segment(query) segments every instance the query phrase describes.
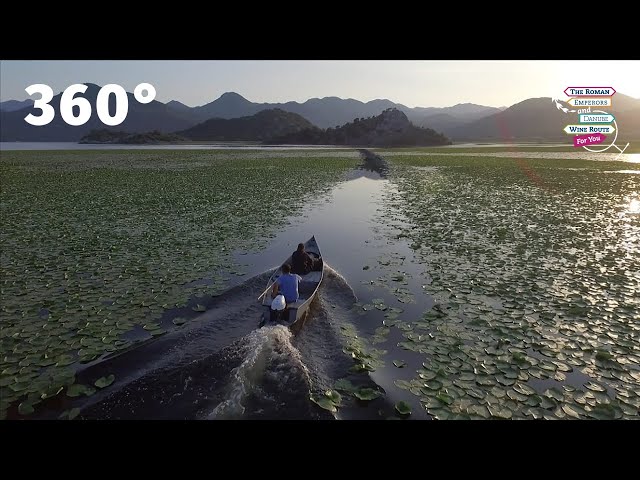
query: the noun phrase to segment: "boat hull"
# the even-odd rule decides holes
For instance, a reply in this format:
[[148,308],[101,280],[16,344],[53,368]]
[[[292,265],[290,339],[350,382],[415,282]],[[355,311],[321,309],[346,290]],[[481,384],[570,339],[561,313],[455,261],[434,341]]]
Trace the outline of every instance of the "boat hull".
[[[273,300],[271,293],[273,285],[282,272],[280,267],[272,274],[267,283],[267,288],[262,298],[263,313],[260,325],[273,324],[275,323],[285,325],[291,328],[295,326],[305,317],[321,283],[324,275],[324,264],[320,250],[315,237],[311,237],[305,244],[305,250],[315,261],[314,270],[302,276],[302,280],[299,284],[299,298],[297,302],[288,304],[284,311],[280,312],[273,312],[270,307]],[[291,256],[281,263],[291,263]]]

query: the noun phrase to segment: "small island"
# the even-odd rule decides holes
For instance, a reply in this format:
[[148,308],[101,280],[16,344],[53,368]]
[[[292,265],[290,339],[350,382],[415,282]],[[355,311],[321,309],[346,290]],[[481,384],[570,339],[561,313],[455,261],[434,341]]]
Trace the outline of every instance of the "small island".
[[172,144],[186,142],[188,139],[174,133],[163,133],[157,130],[144,133],[130,133],[122,131],[115,131],[107,129],[97,129],[91,131],[86,135],[80,139],[79,144]]

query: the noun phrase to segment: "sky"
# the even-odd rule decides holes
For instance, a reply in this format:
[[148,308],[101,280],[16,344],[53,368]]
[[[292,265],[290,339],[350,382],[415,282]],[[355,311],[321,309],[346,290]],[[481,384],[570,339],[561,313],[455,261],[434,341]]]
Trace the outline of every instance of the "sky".
[[131,93],[139,82],[150,83],[156,88],[158,101],[177,100],[189,106],[197,106],[211,102],[225,92],[234,91],[254,102],[268,102],[305,101],[310,98],[333,96],[367,101],[383,98],[412,107],[443,107],[467,102],[496,107],[509,106],[531,97],[550,97],[565,98],[562,91],[569,86],[590,86],[613,87],[618,92],[640,99],[640,61],[505,60],[495,61],[360,61],[356,60],[218,61],[113,61],[109,60],[87,61],[41,61],[37,60],[17,61],[0,60],[0,101],[28,99],[24,89],[31,84],[46,83],[57,93],[73,83],[120,84]]

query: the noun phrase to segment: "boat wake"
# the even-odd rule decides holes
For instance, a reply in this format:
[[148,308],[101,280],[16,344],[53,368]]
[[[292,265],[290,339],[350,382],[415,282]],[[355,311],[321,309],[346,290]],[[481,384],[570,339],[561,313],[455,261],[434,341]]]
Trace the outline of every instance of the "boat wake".
[[[343,351],[344,341],[340,326],[356,321],[350,312],[356,297],[345,279],[327,265],[324,279],[300,330],[294,333],[283,325],[271,325],[256,329],[262,308],[256,300],[271,272],[265,272],[226,292],[209,305],[207,311],[183,327],[77,373],[76,383],[90,385],[101,376],[116,375],[114,384],[89,397],[66,399],[59,409],[80,408],[80,419],[315,419],[333,418],[332,414],[317,407],[309,398],[311,393],[333,387],[336,379],[343,377],[353,362]],[[51,411],[42,418],[56,418],[59,413]]]
[[299,399],[293,398],[286,392],[309,391],[310,381],[307,368],[303,362],[300,353],[291,343],[292,333],[286,326],[276,325],[258,329],[247,336],[244,348],[246,355],[241,364],[232,370],[229,382],[225,388],[225,400],[219,403],[206,418],[211,419],[227,419],[252,417],[277,416],[279,410],[294,411],[307,410],[306,402],[299,403]]
[[290,329],[281,325],[270,325],[257,329],[243,339],[243,360],[231,373],[223,392],[224,399],[204,418],[210,419],[265,418],[309,419],[314,418],[334,418],[328,412],[320,410],[308,401],[311,391],[321,391],[332,388],[335,382],[353,363],[342,351],[344,342],[340,329],[346,315],[355,300],[355,294],[344,278],[329,266],[325,264],[325,278],[302,326],[294,335]]

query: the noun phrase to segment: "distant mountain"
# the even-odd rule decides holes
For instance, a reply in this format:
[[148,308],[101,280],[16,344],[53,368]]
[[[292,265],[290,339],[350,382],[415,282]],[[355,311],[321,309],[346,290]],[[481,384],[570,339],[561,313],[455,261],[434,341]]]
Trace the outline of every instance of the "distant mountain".
[[293,144],[317,144],[340,145],[377,146],[391,147],[396,146],[426,146],[450,144],[449,139],[431,129],[417,127],[412,124],[404,113],[394,107],[385,110],[378,116],[355,120],[340,127],[322,130],[315,127],[294,133],[277,137],[271,139],[270,143]]
[[173,100],[166,103],[167,107],[168,107],[176,111],[183,112],[188,112],[192,110],[192,107],[190,107],[178,101],[174,100]]
[[485,106],[469,103],[465,103],[463,104],[459,104],[449,107],[441,107],[443,108],[431,107],[426,108],[420,107],[416,107],[412,109],[404,108],[410,111],[406,112],[410,119],[427,118],[436,115],[446,114],[459,120],[459,121],[466,122],[474,120],[499,112],[498,108]]
[[[65,123],[59,113],[59,106],[61,94],[55,95],[50,103],[54,108],[56,115],[53,121],[47,125],[39,127],[28,124],[23,118],[29,114],[40,115],[40,110],[30,106],[17,110],[0,112],[0,141],[77,141],[92,130],[105,128],[95,112],[95,103],[100,86],[87,83],[88,89],[82,96],[90,101],[93,111],[90,120],[82,126],[71,126]],[[106,127],[111,130],[123,130],[133,134],[155,130],[165,133],[187,128],[197,123],[189,112],[181,112],[158,101],[154,101],[148,104],[141,104],[136,101],[132,94],[128,92],[129,108],[127,117],[123,123],[114,127]],[[115,110],[115,97],[110,95],[110,112]]]
[[[378,99],[367,102],[336,97],[313,98],[301,103],[292,101],[284,103],[254,103],[234,92],[226,92],[213,102],[197,107],[190,107],[176,100],[163,104],[157,101],[144,105],[137,103],[129,93],[129,113],[124,123],[112,128],[134,133],[158,130],[162,132],[188,128],[212,118],[227,119],[251,116],[263,110],[278,109],[300,115],[318,127],[327,128],[345,124],[357,118],[365,118],[378,115],[386,109],[394,108],[404,112],[412,123],[421,126],[427,126],[438,131],[448,131],[464,123],[498,112],[496,108],[466,103],[444,108],[424,107],[411,108],[386,99]],[[88,124],[78,127],[72,127],[65,124],[57,113],[55,120],[46,127],[35,127],[24,122],[24,117],[31,112],[32,101],[28,99],[23,102],[12,100],[0,103],[3,124],[0,139],[4,141],[76,141],[92,130],[105,127],[94,113]],[[85,97],[94,105],[99,86],[87,83],[89,88]],[[58,113],[60,94],[55,96],[51,103]]]
[[[200,139],[228,139],[243,130],[243,138],[259,141],[305,130],[310,138],[327,138],[320,130],[376,116],[389,109],[395,109],[403,113],[415,126],[432,129],[456,141],[508,141],[512,140],[549,141],[567,140],[567,136],[562,131],[565,125],[577,122],[577,114],[566,114],[558,110],[550,98],[530,98],[509,107],[494,108],[470,103],[463,103],[448,107],[410,107],[385,99],[378,99],[367,102],[335,97],[313,98],[304,102],[268,103],[253,103],[235,92],[227,92],[212,102],[198,107],[191,107],[174,100],[165,104],[155,101],[145,105],[140,104],[129,94],[129,113],[124,123],[107,129],[117,131],[125,131],[131,134],[157,130],[162,133],[186,131]],[[50,102],[57,112],[53,123],[43,127],[30,126],[23,118],[33,110],[30,98],[22,102],[11,100],[0,103],[0,141],[77,141],[92,130],[105,128],[94,111],[89,123],[79,127],[68,126],[59,115],[60,93]],[[640,136],[640,100],[616,92],[613,98],[613,107],[606,110],[615,113],[621,137],[636,141]],[[214,122],[204,125],[208,120],[237,119],[254,116],[260,112],[276,109],[299,117],[284,118],[281,113],[274,117],[278,123],[273,127],[263,124],[265,131],[261,133],[248,125],[246,120],[237,125]],[[94,108],[99,86],[87,83],[89,87],[86,96]],[[315,130],[303,124],[301,119],[320,129]]]
[[447,135],[454,131],[459,127],[469,122],[453,116],[453,115],[446,113],[438,113],[418,120],[414,120],[414,124],[421,127],[429,128]]
[[205,105],[193,108],[193,112],[199,119],[218,118],[234,118],[251,115],[265,109],[277,108],[290,112],[299,114],[317,126],[323,128],[334,127],[352,121],[356,118],[360,118],[378,115],[388,108],[395,108],[405,113],[412,122],[419,123],[427,117],[438,114],[446,113],[461,120],[471,121],[498,112],[497,108],[471,104],[461,104],[450,107],[439,108],[433,107],[426,108],[420,107],[412,108],[384,99],[377,99],[365,103],[354,99],[344,99],[336,97],[313,98],[301,103],[296,102],[276,103],[255,103],[251,102],[235,92],[227,92],[217,99]]
[[454,133],[462,126],[495,113],[499,113],[502,110],[492,107],[487,107],[470,103],[456,105],[451,107],[437,108],[415,108],[414,111],[418,111],[422,113],[421,117],[413,117],[413,123],[419,126],[430,128],[449,136]]
[[[566,140],[569,136],[562,131],[567,124],[577,123],[577,113],[567,114],[560,111],[550,97],[528,99],[518,103],[500,112],[469,123],[463,124],[449,130],[448,134],[455,140],[494,141],[498,142],[515,140],[544,141]],[[603,109],[616,115],[621,138],[637,139],[640,135],[640,118],[638,114],[640,110],[640,100],[616,92],[613,98],[613,107]]]
[[213,118],[182,131],[176,132],[177,134],[192,140],[207,141],[263,141],[278,136],[292,134],[302,130],[318,128],[299,115],[279,109],[267,109],[253,115],[230,119]]
[[11,100],[0,102],[0,111],[10,112],[18,110],[29,107],[34,103],[31,99],[27,99],[23,101]]
[[197,107],[193,107],[192,111],[196,118],[203,120],[214,118],[219,118],[226,119],[250,116],[262,110],[273,108],[278,108],[268,104],[259,104],[251,102],[235,92],[226,92],[217,99],[207,104]]

